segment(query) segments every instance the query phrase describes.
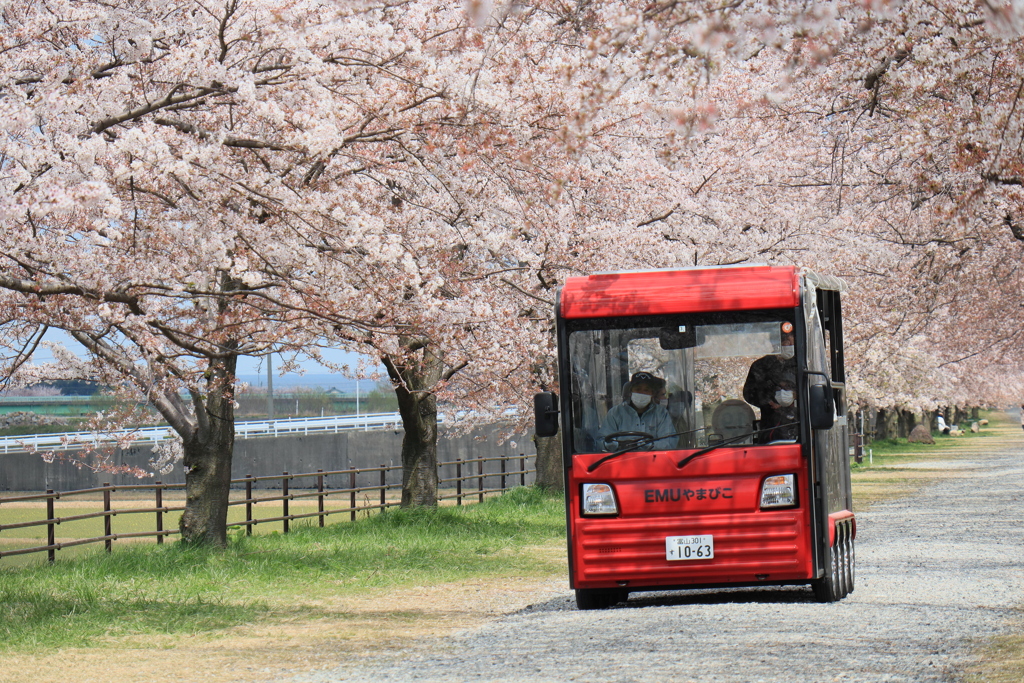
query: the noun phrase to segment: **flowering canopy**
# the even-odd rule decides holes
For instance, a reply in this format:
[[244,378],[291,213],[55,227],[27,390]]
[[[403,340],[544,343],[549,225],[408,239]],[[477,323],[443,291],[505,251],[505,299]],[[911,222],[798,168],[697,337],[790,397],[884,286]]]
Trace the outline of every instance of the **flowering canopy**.
[[[1019,326],[1021,221],[1020,11],[1013,5],[919,2],[753,3],[596,1],[567,7],[554,2],[457,6],[420,2],[82,2],[4,3],[0,36],[0,184],[0,281],[7,346],[30,351],[43,324],[65,328],[91,348],[108,380],[128,378],[172,414],[178,386],[205,391],[211,359],[284,347],[311,349],[324,340],[401,358],[415,336],[443,349],[448,368],[474,368],[463,387],[519,386],[534,360],[550,353],[547,304],[561,277],[571,272],[758,261],[797,262],[853,279],[851,364],[866,400],[897,401],[960,400],[950,371],[946,390],[936,392],[938,367],[984,348],[1012,363]],[[888,390],[889,379],[917,361],[928,369],[904,393]]]

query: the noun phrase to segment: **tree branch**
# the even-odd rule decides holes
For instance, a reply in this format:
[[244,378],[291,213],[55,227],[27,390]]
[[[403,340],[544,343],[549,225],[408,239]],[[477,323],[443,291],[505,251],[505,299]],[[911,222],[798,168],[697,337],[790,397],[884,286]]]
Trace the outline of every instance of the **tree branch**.
[[[220,143],[228,147],[255,149],[267,149],[275,151],[301,151],[300,147],[259,140],[226,136]],[[158,125],[174,128],[182,133],[195,135],[205,141],[213,138],[214,134],[187,122],[160,117],[156,117],[152,121]]]
[[9,370],[6,375],[0,378],[0,383],[4,383],[9,382],[19,368],[27,362],[32,356],[38,347],[43,337],[50,327],[46,325],[42,325],[36,334],[35,332],[30,339],[16,355]]
[[65,330],[69,335],[102,360],[115,368],[123,375],[131,379],[135,386],[142,390],[160,413],[183,439],[190,439],[196,426],[182,404],[169,393],[156,390],[153,383],[143,376],[139,368],[111,346],[96,336],[78,330]]
[[679,206],[677,203],[673,208],[662,214],[651,218],[638,224],[637,227],[644,227],[651,224],[664,220],[671,216]]
[[237,88],[227,87],[218,89],[208,88],[198,88],[187,94],[176,95],[178,92],[186,87],[181,83],[172,88],[168,94],[158,100],[132,110],[102,120],[93,125],[88,133],[99,134],[116,125],[142,117],[150,113],[176,105],[201,99],[213,94],[225,94],[234,92]]

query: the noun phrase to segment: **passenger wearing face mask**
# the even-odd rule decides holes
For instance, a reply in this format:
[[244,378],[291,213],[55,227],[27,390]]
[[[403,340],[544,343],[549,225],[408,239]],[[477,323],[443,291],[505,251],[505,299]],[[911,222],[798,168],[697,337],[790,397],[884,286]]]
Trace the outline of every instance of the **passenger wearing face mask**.
[[795,376],[790,373],[784,373],[777,387],[770,405],[772,409],[771,422],[766,423],[762,422],[762,429],[768,429],[761,440],[766,443],[782,440],[796,440],[798,436],[798,420],[797,407],[795,399]]
[[659,450],[675,447],[675,438],[663,438],[675,432],[672,421],[666,408],[653,399],[663,391],[665,385],[664,381],[647,372],[637,372],[632,377],[627,388],[628,398],[622,403],[609,410],[600,432],[602,440],[609,435],[622,432],[639,432],[660,438],[653,443],[641,446],[638,450]]
[[784,375],[796,377],[796,369],[794,347],[795,340],[793,324],[785,321],[781,326],[781,353],[767,355],[755,361],[750,367],[743,389],[743,397],[746,402],[759,408],[761,412],[759,423],[761,430],[781,423],[773,416],[780,406],[775,399]]

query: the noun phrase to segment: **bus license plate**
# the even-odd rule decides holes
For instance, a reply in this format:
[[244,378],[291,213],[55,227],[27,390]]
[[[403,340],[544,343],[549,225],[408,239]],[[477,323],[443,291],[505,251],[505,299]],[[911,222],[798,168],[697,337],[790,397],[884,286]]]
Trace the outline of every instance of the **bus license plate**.
[[693,560],[712,559],[714,555],[714,544],[712,535],[699,535],[697,536],[682,536],[666,537],[666,559],[670,561],[677,560]]

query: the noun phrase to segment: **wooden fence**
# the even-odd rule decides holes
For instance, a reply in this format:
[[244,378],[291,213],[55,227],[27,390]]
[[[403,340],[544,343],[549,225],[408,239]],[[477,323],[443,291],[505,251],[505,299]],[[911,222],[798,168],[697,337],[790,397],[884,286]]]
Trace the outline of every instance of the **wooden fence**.
[[[49,490],[44,493],[0,498],[0,521],[5,504],[46,502],[46,518],[0,525],[0,540],[4,531],[46,525],[47,545],[0,551],[0,557],[47,552],[49,562],[54,562],[56,550],[80,545],[104,543],[106,552],[112,551],[113,540],[152,537],[161,545],[165,537],[179,534],[178,529],[164,529],[164,514],[184,511],[184,505],[165,505],[164,491],[184,491],[184,484],[166,484],[155,482],[151,484],[113,486],[108,484],[93,488],[62,492]],[[250,536],[254,525],[281,522],[283,533],[289,533],[291,521],[317,517],[319,526],[323,527],[328,516],[346,513],[353,522],[359,512],[368,513],[400,505],[400,500],[389,493],[401,491],[400,483],[388,483],[389,473],[402,471],[400,466],[383,465],[373,468],[352,469],[256,477],[250,476],[230,481],[233,488],[244,489],[244,498],[229,500],[229,507],[244,507],[245,519],[229,522],[229,526],[243,527]],[[528,461],[536,457],[521,454],[517,456],[477,458],[438,464],[439,474],[444,467],[454,466],[455,477],[439,478],[439,500],[454,500],[458,506],[471,497],[483,502],[486,495],[525,485],[527,475],[535,471],[535,466],[528,469]],[[103,519],[103,535],[56,542],[56,527],[64,523],[99,518]],[[102,511],[62,516],[56,514],[56,501],[98,495],[102,496]],[[153,530],[120,533],[112,533],[112,518],[127,515],[152,515]],[[152,492],[153,506],[115,508],[113,495],[119,492],[132,494],[131,501],[139,500],[139,493]],[[254,517],[254,504],[280,503],[280,514],[266,517]],[[316,499],[317,511],[292,514],[289,503]],[[498,463],[499,472],[487,472],[486,463]],[[348,503],[341,508],[335,505],[342,498]],[[341,480],[342,487],[327,485]],[[373,484],[365,484],[368,476]],[[364,485],[357,485],[360,478]]]

